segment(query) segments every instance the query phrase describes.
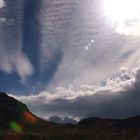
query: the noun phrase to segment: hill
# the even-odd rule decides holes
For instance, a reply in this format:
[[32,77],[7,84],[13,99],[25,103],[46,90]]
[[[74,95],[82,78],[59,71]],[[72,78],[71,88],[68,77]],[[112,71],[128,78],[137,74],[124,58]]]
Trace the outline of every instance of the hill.
[[76,125],[68,124],[63,125],[50,122],[44,120],[32,114],[26,105],[22,103],[2,92],[0,94],[0,140],[113,140],[140,140],[140,116],[137,116],[126,119],[114,119],[92,118],[87,118],[82,120],[77,124]]
[[114,119],[98,118],[94,118],[94,117],[92,118],[88,118],[81,120],[78,124],[82,126],[87,126],[102,127],[109,127],[124,128],[140,128],[140,116],[133,116],[135,117],[131,117],[126,119]]

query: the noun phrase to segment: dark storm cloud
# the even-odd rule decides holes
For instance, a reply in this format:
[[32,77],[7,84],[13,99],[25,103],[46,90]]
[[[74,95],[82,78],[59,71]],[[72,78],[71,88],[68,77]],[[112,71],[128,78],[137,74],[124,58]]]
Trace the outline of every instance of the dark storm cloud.
[[24,91],[30,90],[31,86],[24,84],[29,80],[29,76],[31,76],[34,72],[34,68],[31,62],[26,53],[22,51],[23,47],[22,45],[23,39],[23,25],[24,5],[24,0],[4,0],[4,5],[5,6],[0,9],[0,90],[12,93],[10,92],[17,94],[20,90],[22,95],[26,93]]
[[99,117],[121,118],[122,118],[134,115],[140,114],[140,109],[139,111],[140,104],[139,99],[140,101],[140,88],[139,86],[140,82],[139,78],[140,76],[140,72],[139,68],[135,69],[133,69],[133,72],[128,72],[128,70],[122,67],[121,71],[120,75],[119,75],[114,78],[109,78],[106,82],[105,86],[93,87],[95,86],[84,86],[80,89],[75,91],[72,87],[66,88],[59,87],[61,88],[55,94],[44,91],[37,95],[26,96],[20,97],[15,97],[18,99],[24,102],[29,106],[32,111],[38,115],[43,117],[46,116],[50,116],[54,115],[80,117],[78,118],[85,117],[92,117],[90,116]]
[[74,1],[65,1],[63,0],[59,1],[55,0],[51,1],[47,0],[15,0],[11,1],[5,0],[5,7],[2,8],[0,12],[0,26],[1,29],[0,34],[1,38],[0,55],[1,60],[0,61],[0,69],[4,72],[12,75],[15,72],[22,80],[25,84],[26,78],[30,80],[30,85],[36,87],[36,90],[39,90],[41,88],[46,87],[52,78],[61,62],[64,56],[64,52],[68,45],[67,45],[69,38],[69,29],[71,25],[72,21],[74,5]]

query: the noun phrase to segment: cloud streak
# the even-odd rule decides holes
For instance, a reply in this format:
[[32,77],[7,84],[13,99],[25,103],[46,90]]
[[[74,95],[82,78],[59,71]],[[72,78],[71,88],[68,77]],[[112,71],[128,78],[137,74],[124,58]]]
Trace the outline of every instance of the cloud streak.
[[[70,3],[61,1],[51,1],[49,4],[51,5],[49,9],[47,9],[48,16],[46,13],[46,21],[44,25],[47,30],[44,30],[45,37],[44,41],[46,45],[49,41],[49,45],[55,50],[60,47],[63,51],[64,55],[62,55],[61,63],[58,63],[58,66],[48,88],[51,89],[51,88],[60,86],[65,87],[70,83],[74,85],[82,81],[83,84],[95,84],[99,83],[100,84],[102,80],[115,73],[119,72],[119,67],[123,66],[131,68],[135,65],[135,61],[139,58],[139,54],[140,50],[138,46],[139,46],[139,39],[134,37],[126,36],[122,33],[123,34],[116,32],[116,28],[112,27],[108,20],[103,16],[104,14],[100,8],[102,7],[102,0],[98,2],[92,1],[90,0],[86,1],[82,1],[78,2],[71,1]],[[41,56],[50,55],[52,58],[52,55],[48,54],[48,47],[42,47],[42,51],[43,55]],[[64,8],[67,7],[67,10],[63,11],[60,7],[55,5],[63,4],[64,2]],[[74,10],[69,12],[72,14],[67,13],[69,9],[73,9]],[[43,61],[50,60],[44,57]],[[91,43],[91,40],[94,40],[93,43]],[[94,72],[97,75],[93,75]],[[58,16],[56,13],[57,10]],[[64,15],[62,14],[64,11]],[[123,29],[119,31],[123,31]]]

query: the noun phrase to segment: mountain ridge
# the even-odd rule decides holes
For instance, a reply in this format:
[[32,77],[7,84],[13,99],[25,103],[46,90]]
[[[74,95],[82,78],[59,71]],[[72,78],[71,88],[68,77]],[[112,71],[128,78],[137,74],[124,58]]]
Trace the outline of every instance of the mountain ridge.
[[115,119],[97,118],[93,117],[89,118],[86,118],[80,121],[79,123],[75,124],[59,124],[51,122],[49,122],[38,117],[31,113],[27,106],[19,101],[18,101],[12,97],[9,97],[6,93],[0,92],[0,140],[92,140],[90,139],[99,140],[112,140],[110,139],[119,140],[139,140],[140,138],[140,116],[135,116],[130,118],[124,119]]
[[[21,122],[20,121],[27,123],[32,123],[36,120],[34,119],[42,121],[46,123],[47,121],[40,118],[33,114],[28,108],[25,104],[17,100],[13,97],[10,96],[4,92],[0,92],[0,119],[2,120],[6,119],[6,121],[8,121],[13,120]],[[103,124],[109,126],[126,127],[131,127],[132,124],[132,127],[140,127],[140,115],[138,115],[136,116],[131,117],[124,119],[119,119],[107,118],[93,117],[85,118],[81,120],[76,124],[79,125],[91,125],[95,126],[99,125],[99,126]],[[57,124],[57,123],[50,122],[50,123]],[[109,125],[106,124],[108,123]],[[28,116],[29,118],[27,118]],[[30,120],[28,119],[30,118]]]

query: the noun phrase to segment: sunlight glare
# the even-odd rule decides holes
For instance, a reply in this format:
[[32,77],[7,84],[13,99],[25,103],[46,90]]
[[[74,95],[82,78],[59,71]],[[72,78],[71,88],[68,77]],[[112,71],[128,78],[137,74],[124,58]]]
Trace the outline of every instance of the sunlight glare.
[[140,9],[139,4],[140,6],[140,0],[104,0],[104,7],[105,17],[106,15],[108,19],[111,20],[112,23],[116,23],[113,25],[116,25],[117,23],[116,31],[121,34],[130,35],[140,35],[139,28],[140,30]]
[[105,0],[105,11],[106,15],[110,17],[113,21],[122,22],[126,20],[138,18],[136,17],[139,17],[140,13],[140,9],[139,4],[140,6],[140,1],[138,0]]

